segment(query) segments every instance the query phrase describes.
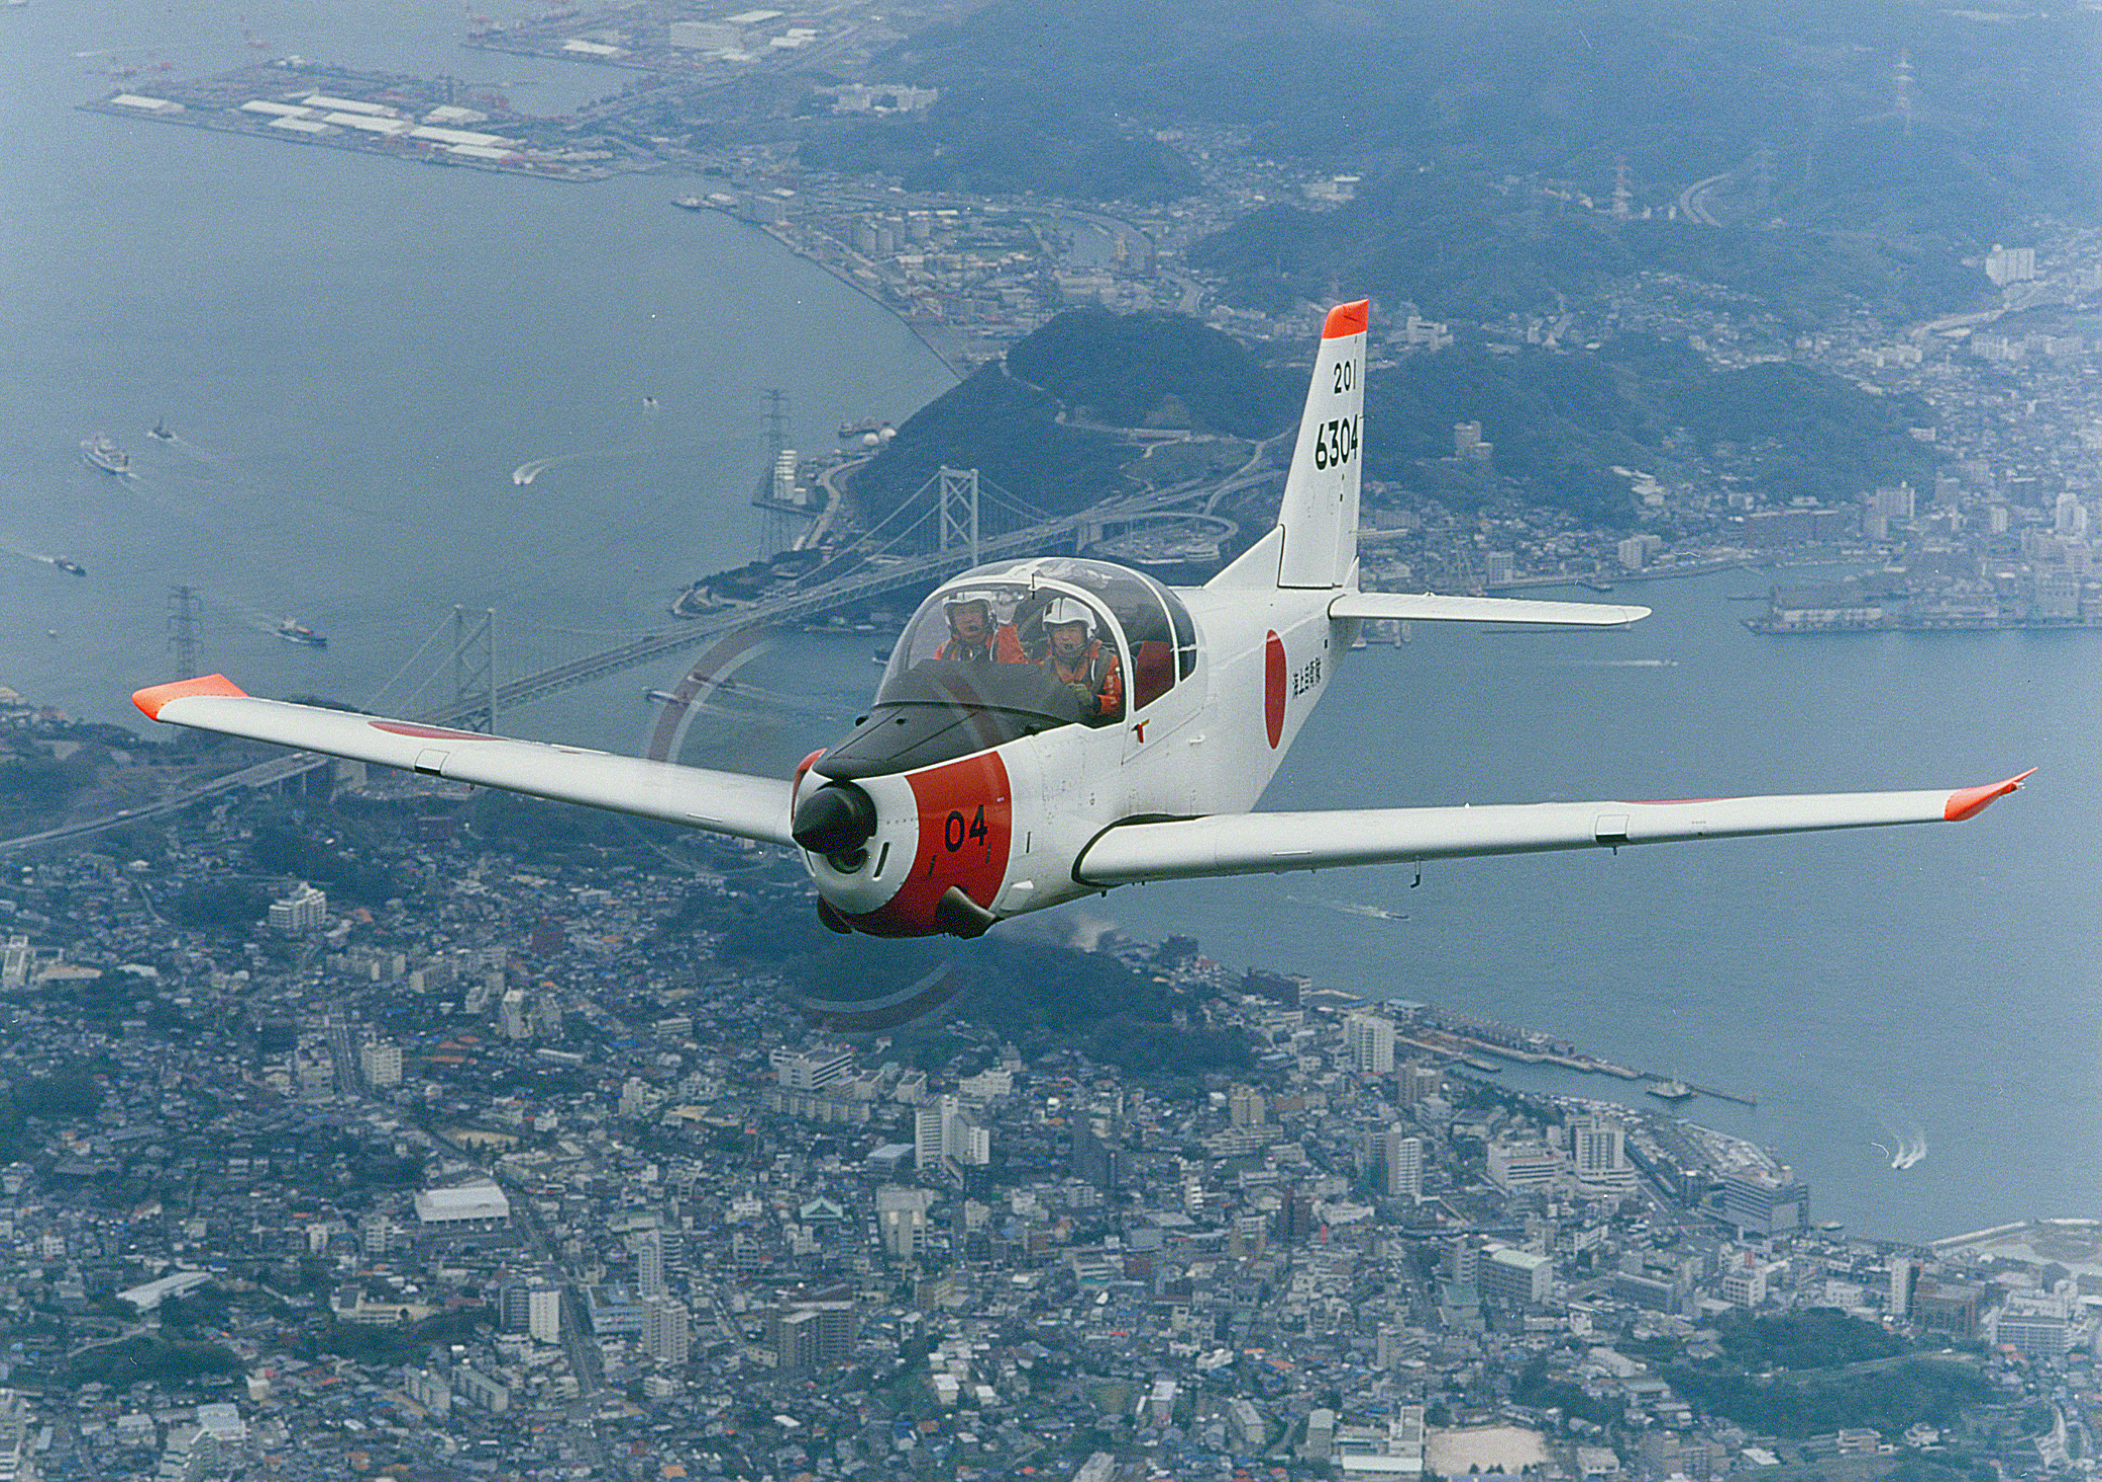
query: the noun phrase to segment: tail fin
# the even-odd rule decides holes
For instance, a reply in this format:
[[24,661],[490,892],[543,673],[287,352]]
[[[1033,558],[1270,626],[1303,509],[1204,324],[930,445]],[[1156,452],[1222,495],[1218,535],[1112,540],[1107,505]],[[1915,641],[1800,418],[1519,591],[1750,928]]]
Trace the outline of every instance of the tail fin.
[[1220,585],[1269,586],[1272,569],[1276,587],[1327,589],[1352,585],[1357,557],[1363,393],[1369,300],[1335,306],[1327,317],[1279,511],[1278,528],[1213,581]]

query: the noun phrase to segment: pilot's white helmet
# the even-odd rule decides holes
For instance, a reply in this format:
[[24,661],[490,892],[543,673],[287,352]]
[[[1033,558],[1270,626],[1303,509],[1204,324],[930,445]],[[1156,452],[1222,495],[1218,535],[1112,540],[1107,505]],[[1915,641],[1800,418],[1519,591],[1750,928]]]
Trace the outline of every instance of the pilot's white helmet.
[[1061,596],[1054,599],[1045,610],[1043,620],[1046,629],[1077,623],[1083,625],[1091,636],[1094,629],[1094,614],[1085,603],[1071,597]]
[[992,594],[982,589],[960,589],[944,594],[943,603],[945,613],[952,614],[961,608],[976,604],[986,608],[988,615],[992,612]]

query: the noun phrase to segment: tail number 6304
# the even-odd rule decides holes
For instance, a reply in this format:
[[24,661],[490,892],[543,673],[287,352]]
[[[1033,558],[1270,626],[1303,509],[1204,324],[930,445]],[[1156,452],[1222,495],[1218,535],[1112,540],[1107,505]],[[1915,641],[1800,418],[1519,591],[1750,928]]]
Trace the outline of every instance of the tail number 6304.
[[1347,464],[1356,453],[1359,442],[1359,417],[1328,420],[1317,427],[1313,461],[1317,469],[1326,469]]

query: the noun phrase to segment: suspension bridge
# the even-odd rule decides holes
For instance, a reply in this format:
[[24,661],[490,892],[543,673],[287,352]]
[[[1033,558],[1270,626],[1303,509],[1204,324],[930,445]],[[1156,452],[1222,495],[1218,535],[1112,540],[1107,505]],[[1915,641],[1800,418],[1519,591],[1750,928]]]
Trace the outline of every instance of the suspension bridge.
[[[807,573],[788,590],[749,602],[717,606],[667,627],[549,662],[508,680],[500,677],[497,612],[457,607],[402,667],[397,680],[442,645],[438,659],[401,709],[420,722],[491,732],[506,713],[574,688],[722,640],[737,631],[809,623],[895,591],[924,590],[978,563],[1082,549],[1116,530],[1161,517],[1175,507],[1222,491],[1202,480],[1105,502],[1078,513],[1053,517],[1016,498],[973,469],[943,468],[885,520]],[[332,763],[329,757],[303,752],[276,756],[244,769],[183,787],[152,804],[0,842],[0,855],[83,837],[110,827],[173,813],[201,798],[286,782]],[[1228,487],[1260,480],[1257,458],[1230,480]],[[193,625],[196,593],[183,588],[179,611]],[[435,684],[449,693],[438,702],[421,699]],[[528,641],[511,641],[504,652],[527,649]]]

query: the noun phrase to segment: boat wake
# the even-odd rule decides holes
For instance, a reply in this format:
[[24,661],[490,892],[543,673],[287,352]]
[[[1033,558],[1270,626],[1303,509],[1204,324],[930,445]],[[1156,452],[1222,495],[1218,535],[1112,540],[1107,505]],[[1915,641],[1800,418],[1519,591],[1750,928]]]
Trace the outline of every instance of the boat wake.
[[1620,659],[1574,658],[1567,661],[1572,667],[1639,668],[1666,668],[1679,666],[1676,660],[1665,658],[1624,658]]
[[1289,896],[1294,903],[1314,906],[1341,914],[1385,921],[1403,921],[1408,919],[1407,914],[1370,904],[1324,898]]
[[1884,1133],[1890,1140],[1889,1145],[1872,1139],[1871,1144],[1888,1158],[1892,1169],[1897,1170],[1913,1168],[1928,1155],[1928,1143],[1923,1129],[1907,1118],[1903,1127],[1896,1125],[1892,1118],[1881,1118]]
[[579,461],[627,456],[640,450],[634,447],[623,446],[568,453],[530,461],[521,465],[512,472],[514,486],[530,486],[540,474],[551,468]]

